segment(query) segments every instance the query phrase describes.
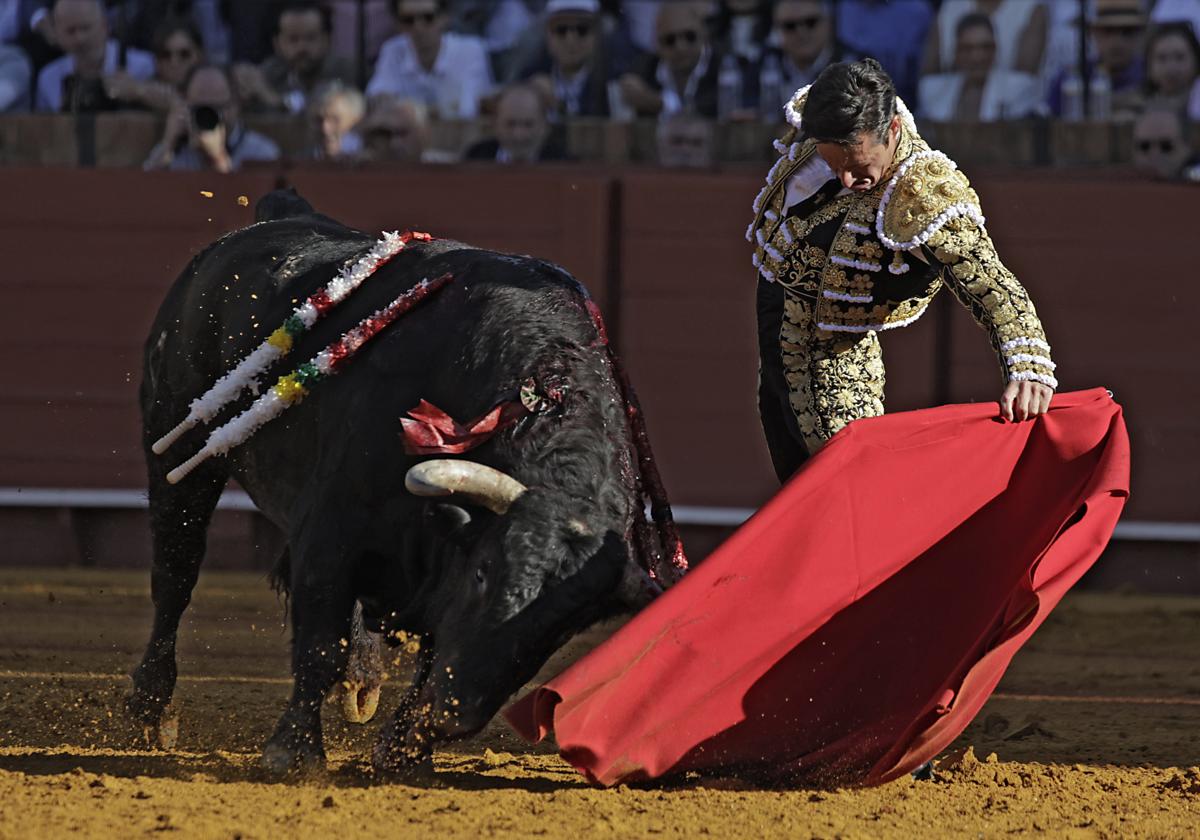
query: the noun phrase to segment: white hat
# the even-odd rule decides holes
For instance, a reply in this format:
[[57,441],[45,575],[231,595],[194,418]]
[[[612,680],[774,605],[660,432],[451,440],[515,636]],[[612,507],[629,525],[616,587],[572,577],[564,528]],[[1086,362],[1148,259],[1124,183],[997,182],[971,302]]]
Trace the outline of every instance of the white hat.
[[545,8],[545,14],[547,18],[563,13],[590,14],[598,14],[600,10],[599,0],[549,0]]

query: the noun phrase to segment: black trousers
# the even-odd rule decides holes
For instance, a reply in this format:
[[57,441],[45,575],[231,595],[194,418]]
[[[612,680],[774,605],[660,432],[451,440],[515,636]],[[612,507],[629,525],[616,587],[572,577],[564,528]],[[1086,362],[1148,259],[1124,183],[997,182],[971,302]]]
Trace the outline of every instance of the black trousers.
[[771,283],[759,278],[756,301],[760,366],[758,397],[760,418],[770,455],[779,480],[782,484],[806,461],[810,454],[802,438],[789,398],[789,387],[785,378],[781,350],[781,332],[784,304],[784,289],[776,283]]

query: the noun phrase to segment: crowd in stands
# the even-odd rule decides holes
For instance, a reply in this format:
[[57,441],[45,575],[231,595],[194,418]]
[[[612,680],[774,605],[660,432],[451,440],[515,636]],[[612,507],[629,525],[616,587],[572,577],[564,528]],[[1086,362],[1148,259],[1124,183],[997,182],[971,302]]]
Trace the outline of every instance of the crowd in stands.
[[[664,164],[706,166],[713,159],[712,121],[782,121],[782,104],[831,62],[873,56],[896,80],[899,93],[922,121],[963,123],[1027,119],[1134,121],[1135,153],[1146,167],[1169,177],[1195,168],[1188,139],[1200,114],[1200,0],[891,0],[253,0],[0,0],[0,112],[95,112],[134,108],[161,114],[165,131],[144,165],[148,168],[234,170],[245,162],[279,158],[274,142],[243,127],[243,114],[303,115],[311,128],[311,160],[435,161],[458,157],[507,163],[565,159],[564,124],[575,117],[623,120],[658,119],[658,147]],[[430,121],[486,119],[494,134],[455,155],[430,149]]]

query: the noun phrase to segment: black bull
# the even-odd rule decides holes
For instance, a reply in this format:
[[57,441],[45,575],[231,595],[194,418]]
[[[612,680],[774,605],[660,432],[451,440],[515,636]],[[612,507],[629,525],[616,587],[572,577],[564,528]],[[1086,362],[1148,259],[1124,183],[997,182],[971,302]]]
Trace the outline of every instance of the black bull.
[[[314,386],[311,394],[226,456],[212,458],[174,486],[166,472],[200,448],[211,426],[190,431],[161,457],[150,452],[150,445],[185,416],[189,403],[253,348],[301,302],[374,244],[374,239],[323,217],[305,215],[257,224],[222,238],[193,259],[166,296],[147,341],[141,397],[154,550],[152,589],[155,613],[150,643],[135,673],[127,708],[151,730],[165,723],[176,679],[175,643],[178,624],[198,577],[210,515],[232,475],[288,539],[283,581],[290,590],[294,693],[263,753],[264,763],[275,772],[322,763],[321,702],[345,671],[355,603],[361,604],[367,626],[385,633],[413,632],[423,637],[416,678],[375,747],[373,763],[383,771],[427,763],[435,743],[476,733],[569,636],[620,608],[631,590],[631,525],[642,516],[633,439],[622,394],[577,283],[557,266],[446,242],[412,243],[301,339],[271,382],[422,279],[450,274],[454,280],[371,342],[337,375]],[[530,380],[540,393],[555,394],[549,410],[528,415],[469,454],[471,461],[499,470],[481,481],[502,484],[500,502],[477,486],[438,500],[409,492],[442,493],[405,477],[420,458],[405,454],[399,419],[425,398],[458,420],[474,418],[512,397]],[[249,403],[249,394],[216,419],[220,423]]]

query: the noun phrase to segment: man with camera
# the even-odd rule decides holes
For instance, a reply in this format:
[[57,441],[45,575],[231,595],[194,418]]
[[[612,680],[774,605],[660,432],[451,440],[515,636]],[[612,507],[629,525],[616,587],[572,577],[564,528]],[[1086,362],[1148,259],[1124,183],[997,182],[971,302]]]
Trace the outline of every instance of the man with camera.
[[172,108],[167,117],[163,138],[152,150],[144,165],[146,170],[200,171],[233,172],[247,162],[269,162],[280,158],[279,147],[269,138],[244,128],[240,122],[240,109],[234,86],[226,70],[214,65],[201,65],[193,70],[185,85],[185,101]]
[[120,93],[118,81],[127,79],[146,80],[154,76],[154,58],[148,53],[123,46],[110,36],[103,0],[53,0],[49,13],[56,40],[66,54],[42,68],[37,80],[36,109],[42,111],[94,112],[119,108]]

